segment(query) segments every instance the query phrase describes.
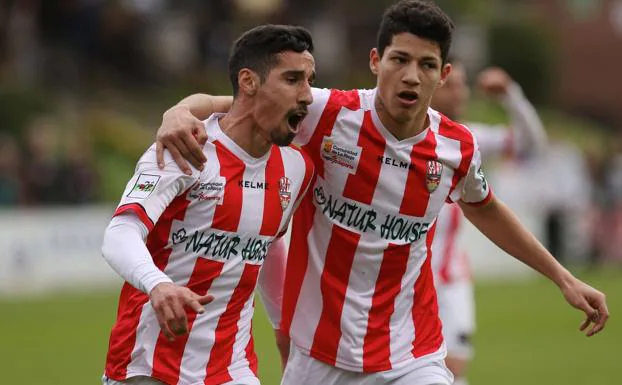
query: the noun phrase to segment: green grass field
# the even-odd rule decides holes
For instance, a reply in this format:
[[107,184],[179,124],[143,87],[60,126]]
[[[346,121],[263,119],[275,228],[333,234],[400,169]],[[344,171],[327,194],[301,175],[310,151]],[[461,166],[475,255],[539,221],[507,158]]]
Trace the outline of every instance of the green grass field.
[[[555,287],[542,279],[527,282],[481,283],[477,286],[478,313],[478,331],[476,339],[476,356],[471,369],[470,381],[474,385],[502,384],[593,385],[622,383],[620,374],[622,335],[619,319],[622,309],[622,271],[584,275],[584,279],[608,294],[609,307],[612,315],[607,330],[596,337],[586,339],[577,329],[582,319],[581,315],[568,307]],[[0,367],[2,371],[2,384],[18,385],[43,384],[75,385],[98,384],[103,365],[108,334],[116,308],[116,293],[55,294],[47,298],[16,301],[0,298]],[[278,384],[280,371],[279,362],[270,327],[259,304],[254,326],[257,352],[260,360],[260,376],[264,385]]]

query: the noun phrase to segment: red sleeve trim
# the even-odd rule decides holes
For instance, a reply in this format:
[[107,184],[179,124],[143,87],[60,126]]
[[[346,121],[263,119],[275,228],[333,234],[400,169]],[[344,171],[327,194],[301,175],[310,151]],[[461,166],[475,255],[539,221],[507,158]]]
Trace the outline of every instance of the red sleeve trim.
[[137,203],[130,203],[121,206],[117,208],[113,216],[117,216],[122,214],[128,211],[130,211],[137,215],[141,221],[145,224],[145,225],[150,233],[154,227],[154,223],[149,217],[144,207]]
[[461,201],[473,207],[481,207],[486,205],[492,200],[493,196],[493,194],[492,189],[490,189],[487,196],[481,201],[477,202],[469,202]]

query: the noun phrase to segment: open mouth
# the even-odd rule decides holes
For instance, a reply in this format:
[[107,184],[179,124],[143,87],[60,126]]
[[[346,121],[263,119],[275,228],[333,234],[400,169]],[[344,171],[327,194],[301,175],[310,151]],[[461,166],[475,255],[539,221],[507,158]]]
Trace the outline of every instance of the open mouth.
[[305,117],[306,117],[307,113],[306,111],[296,111],[288,115],[287,120],[291,130],[294,132],[297,132],[299,124],[300,124]]
[[418,99],[418,93],[413,91],[403,91],[399,93],[398,92],[398,97],[404,102],[410,104],[415,103]]

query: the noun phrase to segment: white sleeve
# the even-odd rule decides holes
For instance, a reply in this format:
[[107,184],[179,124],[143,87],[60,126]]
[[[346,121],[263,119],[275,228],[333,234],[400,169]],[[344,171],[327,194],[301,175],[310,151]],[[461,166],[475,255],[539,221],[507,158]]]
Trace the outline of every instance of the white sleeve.
[[165,166],[162,170],[156,164],[155,145],[148,149],[138,162],[134,175],[127,184],[119,205],[115,212],[114,216],[130,211],[139,217],[150,231],[166,208],[175,198],[193,185],[199,178],[200,172],[193,168],[193,174],[189,176],[183,173],[174,162],[169,152],[164,150]]
[[478,206],[486,204],[492,197],[492,191],[485,177],[481,167],[481,155],[477,141],[473,140],[474,152],[466,174],[460,181],[450,196],[451,201],[456,202],[457,200],[461,200],[465,203]]
[[331,93],[331,89],[316,88],[312,88],[313,103],[308,108],[308,114],[301,123],[300,131],[297,134],[293,142],[298,146],[302,146],[308,143],[313,135],[330,97]]
[[278,330],[280,327],[285,274],[287,258],[287,247],[284,239],[280,237],[274,240],[269,249],[263,265],[258,281],[258,291],[263,304],[269,319],[274,329]]
[[147,294],[159,283],[173,281],[156,267],[150,254],[145,244],[145,239],[148,233],[147,229],[143,222],[136,216],[128,213],[114,217],[105,231],[102,249],[103,257],[113,269],[126,281],[136,288]]
[[509,88],[507,94],[503,97],[502,102],[510,118],[510,127],[512,134],[512,149],[516,155],[532,155],[541,153],[545,150],[547,143],[547,136],[542,123],[533,105],[526,99],[520,86],[516,83],[512,83]]

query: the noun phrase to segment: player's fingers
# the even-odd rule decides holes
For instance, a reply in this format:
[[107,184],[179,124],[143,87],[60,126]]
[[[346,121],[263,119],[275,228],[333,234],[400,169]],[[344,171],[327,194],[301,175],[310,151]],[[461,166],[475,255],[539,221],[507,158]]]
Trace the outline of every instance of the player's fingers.
[[205,305],[211,303],[214,299],[214,297],[213,296],[208,294],[202,295],[194,294],[196,295],[195,299],[197,300],[200,305]]
[[169,341],[174,341],[175,335],[171,329],[170,326],[173,316],[172,312],[168,306],[164,305],[160,309],[157,313],[157,318],[161,329],[165,336]]
[[586,317],[586,318],[582,323],[580,326],[579,330],[582,331],[583,331],[588,327],[591,322],[591,321],[589,317]]
[[157,163],[159,168],[162,169],[164,168],[164,148],[162,143],[160,140],[156,140],[156,153]]
[[199,144],[199,145],[204,146],[208,139],[207,133],[203,122],[197,120],[197,124],[196,124],[194,132],[194,136]]
[[194,312],[199,313],[203,313],[206,311],[203,307],[199,302],[194,296],[191,297],[186,299],[185,305],[191,308]]
[[174,319],[171,323],[171,328],[173,332],[177,335],[182,335],[188,332],[188,322],[185,310],[180,299],[176,299],[172,302],[171,307],[174,315]]
[[187,133],[186,135],[182,136],[181,141],[183,145],[187,152],[186,155],[182,150],[182,153],[191,164],[196,168],[200,170],[203,168],[203,164],[206,160],[203,150],[195,138],[191,133]]
[[594,320],[595,324],[588,334],[588,336],[592,336],[598,333],[604,329],[606,324],[609,317],[609,312],[603,295],[602,301],[599,305],[597,314],[597,318]]
[[186,161],[183,156],[176,147],[171,145],[172,146],[166,146],[169,151],[173,159],[178,166],[185,174],[189,175],[193,174],[190,168],[188,163]]

